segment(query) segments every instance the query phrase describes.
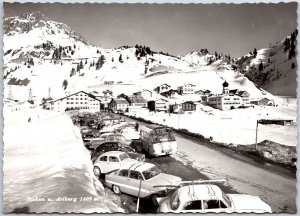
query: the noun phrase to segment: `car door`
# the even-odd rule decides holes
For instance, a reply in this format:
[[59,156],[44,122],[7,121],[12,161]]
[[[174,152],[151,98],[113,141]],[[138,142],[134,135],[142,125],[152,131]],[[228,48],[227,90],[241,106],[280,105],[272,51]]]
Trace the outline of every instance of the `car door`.
[[101,166],[100,168],[102,173],[106,173],[109,172],[107,166],[108,168],[108,156],[103,156],[99,158],[99,163]]
[[113,175],[112,179],[111,177],[112,184],[114,184],[120,187],[121,192],[128,194],[130,194],[130,192],[131,192],[129,188],[130,186],[128,184],[129,174],[129,170],[127,169],[123,169],[121,170],[115,175]]
[[225,204],[222,200],[215,199],[211,199],[209,200],[203,200],[202,203],[203,208],[202,212],[204,213],[208,213],[210,212],[215,213],[226,212],[230,213],[231,211]]
[[118,157],[114,156],[109,156],[108,159],[107,168],[107,172],[112,172],[110,171],[118,170],[120,167],[120,161]]
[[140,172],[132,170],[131,170],[129,174],[129,179],[128,177],[127,183],[129,187],[129,194],[130,194],[137,197],[139,193],[139,188],[141,183],[141,188],[140,197],[145,197],[145,190],[143,189],[144,181],[142,176]]
[[193,200],[189,201],[185,202],[187,203],[183,203],[181,208],[182,208],[180,212],[187,213],[198,213],[203,211],[202,208],[202,200]]

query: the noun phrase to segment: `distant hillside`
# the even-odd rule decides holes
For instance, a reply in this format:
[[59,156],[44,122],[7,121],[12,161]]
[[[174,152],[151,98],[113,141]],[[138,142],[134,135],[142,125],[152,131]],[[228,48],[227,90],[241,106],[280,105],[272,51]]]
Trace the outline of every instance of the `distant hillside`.
[[297,73],[296,48],[298,31],[296,29],[291,35],[282,40],[282,41],[271,47],[258,50],[254,50],[250,53],[238,59],[235,63],[239,66],[239,70],[247,77],[258,85],[258,86],[275,95],[290,96],[296,97],[297,81],[296,82]]
[[[56,98],[64,96],[69,92],[81,90],[96,90],[100,93],[100,89],[110,88],[120,92],[125,91],[130,93],[144,88],[153,89],[160,84],[167,83],[175,88],[186,83],[195,84],[197,89],[208,89],[217,94],[222,92],[222,83],[226,80],[232,89],[236,88],[248,91],[252,97],[272,97],[267,92],[257,87],[257,83],[261,81],[250,75],[250,71],[246,64],[252,65],[256,58],[259,58],[261,51],[259,50],[257,56],[248,61],[239,59],[236,63],[230,56],[216,53],[210,54],[207,49],[192,52],[184,56],[173,56],[167,53],[154,51],[149,47],[138,45],[134,46],[124,46],[112,49],[105,49],[91,45],[82,37],[65,24],[52,21],[39,12],[34,12],[15,17],[11,17],[4,20],[4,96],[12,95],[16,99],[27,100],[30,87],[34,99],[41,100],[48,95],[51,88],[51,97]],[[114,85],[104,85],[113,81]]]

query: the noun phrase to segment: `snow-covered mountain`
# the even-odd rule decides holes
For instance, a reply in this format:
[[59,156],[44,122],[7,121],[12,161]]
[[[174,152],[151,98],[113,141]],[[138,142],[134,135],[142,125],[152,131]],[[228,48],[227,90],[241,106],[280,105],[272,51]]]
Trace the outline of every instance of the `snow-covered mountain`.
[[237,60],[235,62],[241,72],[260,87],[271,93],[275,95],[292,96],[296,97],[297,82],[296,80],[297,76],[296,71],[297,71],[296,50],[297,36],[298,32],[296,29],[291,35],[285,38],[281,41],[275,45],[271,47],[258,50],[255,49],[247,55],[243,56]]
[[146,88],[153,89],[160,84],[167,83],[175,88],[186,83],[195,84],[197,89],[208,89],[217,94],[222,92],[222,83],[226,80],[232,89],[246,90],[254,97],[272,96],[260,89],[239,71],[230,56],[215,53],[211,54],[205,49],[179,57],[160,52],[153,51],[148,47],[137,45],[133,47],[127,46],[111,49],[104,49],[90,44],[82,37],[65,24],[52,21],[39,12],[27,13],[17,17],[11,17],[4,20],[4,93],[6,97],[27,101],[30,91],[34,99],[40,100],[48,96],[50,91],[51,97],[56,98],[64,96],[68,93],[80,90],[91,91],[95,90],[99,92],[103,89],[113,89],[115,94],[122,93],[129,93]]

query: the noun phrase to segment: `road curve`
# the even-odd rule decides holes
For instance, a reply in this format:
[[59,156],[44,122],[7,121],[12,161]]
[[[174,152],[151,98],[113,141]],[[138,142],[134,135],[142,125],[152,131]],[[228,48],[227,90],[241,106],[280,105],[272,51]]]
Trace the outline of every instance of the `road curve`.
[[[240,154],[231,150],[211,145],[209,143],[189,137],[176,134],[175,136],[177,141],[179,150],[177,154],[170,156],[196,169],[201,173],[211,178],[222,178],[226,177],[228,180],[228,186],[232,186],[233,190],[242,193],[259,196],[263,200],[271,206],[273,212],[277,212],[296,213],[296,197],[297,193],[296,184],[296,176],[293,172],[279,166],[266,163],[262,161],[257,161],[249,157]],[[140,126],[141,127],[145,126],[145,123],[125,117],[126,121],[131,122],[139,122]]]

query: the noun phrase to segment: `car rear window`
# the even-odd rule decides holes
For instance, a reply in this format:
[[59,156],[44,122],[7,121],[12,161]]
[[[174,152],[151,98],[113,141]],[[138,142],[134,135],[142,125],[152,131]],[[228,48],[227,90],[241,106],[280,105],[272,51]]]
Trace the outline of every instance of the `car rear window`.
[[100,158],[100,161],[107,161],[107,156],[104,156]]

